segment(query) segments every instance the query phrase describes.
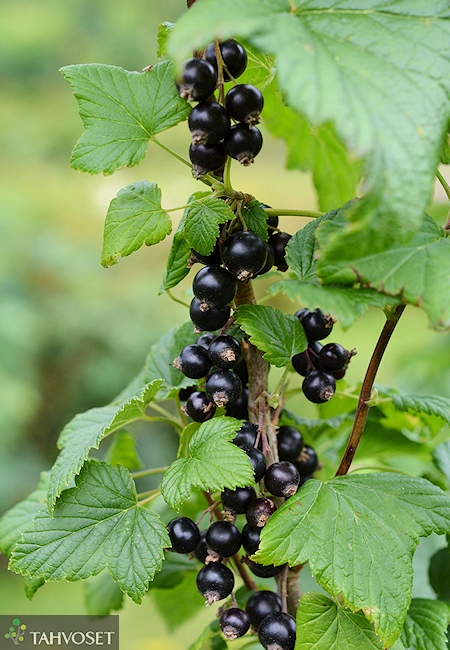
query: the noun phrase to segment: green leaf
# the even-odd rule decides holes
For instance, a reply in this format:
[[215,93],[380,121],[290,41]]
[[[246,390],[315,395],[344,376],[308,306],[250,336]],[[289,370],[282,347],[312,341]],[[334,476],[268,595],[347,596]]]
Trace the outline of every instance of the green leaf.
[[450,399],[436,395],[427,396],[401,395],[394,392],[391,395],[392,401],[395,407],[400,411],[404,411],[424,413],[437,416],[441,418],[450,424]]
[[216,620],[206,627],[198,639],[194,643],[189,646],[188,650],[227,650],[228,646],[220,632],[219,622]]
[[165,500],[174,510],[178,511],[181,505],[189,496],[193,487],[212,492],[218,490],[222,491],[225,487],[233,489],[254,484],[253,469],[245,452],[231,443],[242,423],[234,418],[218,417],[202,424],[192,436],[188,445],[188,457],[179,459],[172,463],[165,474],[161,486],[162,494]]
[[41,472],[40,479],[37,489],[33,492],[24,500],[17,504],[3,515],[0,519],[0,550],[5,556],[9,556],[24,530],[30,526],[38,512],[45,508],[50,472]]
[[45,585],[45,579],[41,578],[31,578],[25,575],[24,580],[24,586],[26,597],[31,601],[38,589]]
[[163,549],[171,544],[165,528],[158,515],[138,505],[135,487],[128,470],[120,466],[114,467],[102,462],[88,461],[76,481],[76,487],[64,491],[54,509],[53,517],[45,510],[39,512],[31,526],[24,532],[11,557],[10,568],[16,572],[53,581],[62,580],[76,581],[96,575],[106,568],[120,587],[125,592],[137,603],[141,602],[155,573],[160,569],[163,559]]
[[340,650],[354,648],[360,650],[382,650],[383,646],[374,631],[373,626],[366,619],[362,613],[353,613],[343,608],[322,594],[310,592],[302,596],[297,613],[297,630],[301,630],[296,645],[296,650]]
[[289,364],[293,355],[303,351],[307,348],[307,340],[302,326],[298,318],[290,314],[286,315],[276,308],[262,305],[241,305],[234,313],[235,319],[250,338],[251,343],[265,353],[264,358],[270,363],[278,367],[284,367]]
[[195,342],[199,336],[194,333],[192,322],[189,321],[178,327],[173,328],[153,345],[146,361],[145,370],[145,378],[147,382],[157,379],[162,379],[163,383],[157,395],[157,400],[164,400],[177,394],[180,388],[186,387],[192,385],[192,379],[187,378],[180,371],[173,367],[173,361],[180,353],[184,347]]
[[188,620],[193,618],[200,610],[204,609],[205,599],[200,595],[196,583],[196,579],[198,570],[198,566],[192,566],[192,571],[185,573],[181,581],[175,586],[171,588],[152,589],[152,596],[156,606],[166,623],[169,629],[173,631]]
[[56,500],[68,483],[72,476],[78,474],[87,458],[91,449],[98,449],[101,441],[108,435],[137,419],[141,419],[147,406],[156,396],[162,384],[162,380],[155,380],[141,388],[138,393],[124,402],[91,409],[74,417],[65,427],[58,438],[58,446],[61,451],[51,470],[50,475],[48,494],[48,504],[51,513]]
[[[172,588],[180,584],[184,579],[187,573],[192,572],[197,573],[198,566],[191,558],[190,560],[184,555],[173,553],[168,553],[160,571],[156,573],[154,578],[150,585],[150,589],[163,589],[172,590]],[[204,604],[204,600],[201,600],[202,604]]]
[[405,649],[422,650],[445,650],[447,647],[447,627],[449,623],[449,609],[447,604],[442,602],[425,599],[414,599],[406,617],[400,639],[403,644]]
[[188,264],[191,254],[191,248],[183,231],[177,231],[174,236],[165,271],[160,291],[160,294],[178,285],[188,274],[190,270]]
[[157,47],[157,57],[159,58],[163,57],[166,53],[167,46],[167,42],[171,32],[175,26],[174,23],[168,22],[164,22],[159,25],[158,24]]
[[412,582],[412,557],[420,538],[435,532],[442,534],[450,531],[450,498],[441,490],[424,479],[411,478],[394,474],[374,473],[338,477],[324,483],[313,480],[309,481],[274,514],[262,531],[260,548],[254,557],[258,562],[281,564],[287,561],[292,567],[308,561],[311,572],[321,586],[332,595],[342,594],[344,605],[354,611],[362,610],[368,620],[375,623],[375,630],[387,647],[399,636],[411,600]]
[[428,574],[430,584],[436,594],[438,599],[443,600],[450,601],[450,551],[448,547],[440,549],[431,557]]
[[196,422],[192,422],[185,427],[182,432],[180,437],[179,450],[178,448],[177,458],[187,458],[189,455],[189,444],[193,435],[200,428],[200,424]]
[[121,465],[130,470],[134,470],[141,469],[143,466],[142,462],[137,453],[135,439],[133,435],[125,431],[119,431],[116,436],[108,452],[107,461],[112,465]]
[[[357,282],[389,295],[401,297],[403,301],[422,308],[427,312],[432,326],[436,329],[444,329],[450,327],[450,293],[448,289],[448,279],[450,272],[450,240],[444,237],[444,230],[430,218],[426,217],[420,230],[409,243],[402,245],[396,241],[390,250],[382,253],[370,252],[359,255],[358,260],[352,262],[352,269],[346,269],[346,261],[336,256],[334,259],[320,258],[317,265],[318,272],[325,284],[343,283],[352,284]],[[342,218],[338,218],[323,223],[318,230],[317,235],[322,245],[332,230],[341,231],[343,226]]]
[[126,71],[122,68],[100,64],[87,64],[62,67],[61,72],[71,86],[79,105],[79,112],[86,130],[77,143],[72,153],[71,166],[75,169],[86,172],[111,174],[117,169],[126,165],[135,166],[143,159],[150,138],[186,119],[191,109],[190,105],[181,99],[175,85],[173,67],[170,62],[163,62],[155,65],[148,71],[142,73]]
[[234,214],[226,203],[222,200],[211,197],[207,197],[202,201],[194,200],[186,213],[184,228],[185,236],[191,247],[202,255],[208,255],[212,252],[219,234],[219,225],[225,223],[230,220],[234,219]]
[[243,43],[247,53],[247,66],[244,72],[239,78],[239,84],[249,84],[257,86],[265,95],[265,90],[271,83],[275,75],[274,62],[272,57],[264,54],[252,47],[247,43]]
[[104,570],[98,575],[90,578],[84,583],[85,593],[85,598],[84,600],[87,613],[91,616],[107,616],[113,611],[117,611],[123,608],[123,593],[118,585],[112,578],[109,572]]
[[315,236],[318,226],[325,221],[333,220],[339,212],[339,209],[333,210],[309,223],[301,229],[296,232],[289,241],[286,247],[286,260],[289,264],[289,268],[294,272],[299,280],[306,281],[313,281],[317,282],[316,263],[316,252],[318,247],[318,243]]
[[106,267],[116,264],[118,255],[124,257],[139,249],[144,244],[148,246],[159,243],[171,232],[172,225],[169,215],[161,208],[161,191],[157,184],[142,180],[133,183],[120,190],[117,195],[111,202],[106,216],[101,264]]
[[268,239],[267,215],[260,202],[256,200],[252,200],[241,210],[242,216],[248,229],[252,231],[265,241],[269,240]]
[[436,467],[443,473],[446,478],[450,481],[450,440],[446,440],[438,445],[432,452],[433,461]]

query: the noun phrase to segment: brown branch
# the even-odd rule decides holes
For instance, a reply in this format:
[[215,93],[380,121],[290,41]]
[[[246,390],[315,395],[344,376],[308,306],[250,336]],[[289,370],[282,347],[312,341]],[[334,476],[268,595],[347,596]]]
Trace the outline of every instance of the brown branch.
[[357,407],[352,431],[344,455],[335,476],[339,476],[347,474],[354,457],[366,424],[367,419],[370,408],[370,400],[373,386],[378,369],[389,341],[401,315],[405,309],[405,305],[398,305],[391,318],[386,321],[376,345],[368,366],[361,389]]

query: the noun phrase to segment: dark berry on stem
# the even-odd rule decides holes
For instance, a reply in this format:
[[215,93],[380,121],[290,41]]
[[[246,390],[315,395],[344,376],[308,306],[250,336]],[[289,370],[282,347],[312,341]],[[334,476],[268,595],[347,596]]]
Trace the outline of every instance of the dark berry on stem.
[[256,275],[258,276],[262,275],[266,273],[273,267],[275,260],[275,256],[273,248],[270,244],[266,242],[267,250],[267,258],[266,262],[263,267]]
[[201,302],[201,307],[205,310],[211,307],[223,307],[232,301],[236,293],[237,285],[235,277],[226,269],[221,266],[215,265],[204,266],[195,276],[192,285],[194,296]]
[[201,391],[196,391],[189,396],[183,409],[187,415],[193,419],[196,422],[202,423],[212,418],[216,409],[216,405],[210,401],[205,392]]
[[200,532],[196,523],[192,520],[190,518],[181,516],[171,520],[167,526],[168,534],[172,544],[172,550],[178,553],[184,554],[194,552],[200,541]]
[[227,488],[221,493],[221,501],[225,509],[230,511],[234,514],[245,514],[248,508],[256,498],[256,493],[253,487],[239,487],[234,490]]
[[208,350],[208,356],[212,365],[222,368],[227,369],[233,368],[237,365],[241,358],[241,349],[239,341],[233,337],[228,335],[222,335],[215,338],[211,343]]
[[206,604],[209,605],[225,598],[230,595],[234,587],[234,576],[231,570],[223,564],[215,562],[204,566],[199,572],[197,576],[197,587],[200,593],[206,600]]
[[231,125],[229,116],[226,110],[219,103],[211,101],[203,101],[193,108],[188,118],[188,125],[191,132],[193,144],[216,144],[225,138]]
[[265,487],[270,494],[280,497],[290,497],[297,491],[300,480],[300,475],[295,465],[288,461],[279,461],[281,462],[274,463],[267,468],[264,478]]
[[[238,431],[233,441],[235,445],[242,447],[246,445],[254,446],[255,444],[258,432],[258,424],[247,421],[243,423],[241,427]],[[261,437],[257,448],[262,448]]]
[[262,269],[266,262],[268,253],[266,243],[257,235],[250,231],[241,231],[230,236],[224,243],[222,249],[222,259],[225,266],[240,280],[245,280],[255,276]]
[[329,336],[333,328],[334,321],[330,315],[325,314],[319,309],[311,311],[307,310],[301,310],[296,314],[302,312],[299,317],[304,328],[307,337],[309,341],[319,341]]
[[240,397],[242,390],[242,385],[241,381],[237,375],[231,371],[220,368],[210,374],[206,381],[205,387],[205,391],[210,400],[214,402],[217,406],[221,407],[234,402]]
[[247,523],[244,527],[242,531],[242,545],[244,549],[248,555],[253,555],[257,551],[259,547],[260,541],[261,528],[254,527]]
[[245,122],[252,126],[259,122],[259,116],[263,108],[264,100],[262,95],[258,88],[249,84],[239,84],[230,89],[227,94],[225,100],[226,109],[231,117],[238,122]]
[[209,371],[211,367],[211,361],[209,360],[208,353],[202,345],[193,344],[185,347],[177,358],[173,362],[174,367],[181,371],[186,376],[193,379],[199,379],[205,376]]
[[248,388],[243,386],[241,395],[235,402],[227,404],[226,407],[226,415],[237,419],[244,420],[248,418]]
[[226,324],[230,316],[231,310],[229,306],[227,305],[219,307],[212,307],[208,309],[202,309],[202,303],[195,297],[191,300],[190,311],[190,317],[195,326],[196,330],[200,332],[206,330],[208,331],[220,329]]
[[313,370],[304,378],[302,385],[303,392],[306,398],[310,401],[317,404],[326,402],[332,398],[335,392],[336,386],[336,380],[330,373],[319,370]]
[[348,363],[351,353],[338,343],[329,343],[323,346],[319,354],[320,363],[323,369],[329,371],[340,371],[344,369]]
[[178,396],[181,401],[184,401],[188,399],[190,395],[192,395],[196,390],[196,386],[191,386],[189,387],[183,388],[179,390]]
[[285,564],[280,566],[270,565],[263,565],[255,562],[247,558],[246,563],[254,575],[255,575],[261,578],[269,578],[274,577],[280,573],[285,568]]
[[192,58],[187,60],[184,64],[180,82],[178,84],[178,89],[181,97],[189,101],[202,101],[207,99],[213,94],[217,84],[217,72],[209,62],[198,58]]
[[237,364],[233,369],[235,373],[239,376],[243,384],[247,384],[249,380],[248,371],[247,365],[244,359],[245,358],[241,358]]
[[197,339],[196,344],[201,346],[206,350],[208,350],[210,344],[216,337],[216,335],[212,333],[207,333],[202,335]]
[[241,637],[246,634],[250,627],[250,619],[248,614],[240,608],[233,607],[224,611],[220,618],[220,626],[225,637],[225,638],[230,640]]
[[[233,39],[229,39],[219,44],[221,54],[224,66],[226,66],[226,70],[223,70],[223,75],[224,81],[230,81],[230,74],[233,79],[237,79],[245,71],[247,64],[247,54],[244,47],[239,43]],[[217,72],[218,67],[215,46],[213,42],[206,48],[206,59],[214,68]]]
[[272,247],[274,251],[274,264],[278,270],[284,272],[288,269],[288,265],[285,258],[286,254],[286,246],[291,238],[290,234],[283,232],[276,232],[271,234],[269,238],[269,243]]
[[228,521],[217,521],[212,523],[207,531],[205,540],[206,540],[207,547],[216,553],[221,557],[230,557],[239,551],[241,544],[241,533],[234,524]]
[[319,367],[319,356],[322,345],[316,341],[311,341],[308,348],[305,351],[293,356],[291,360],[295,371],[302,376],[306,376],[309,371]]
[[275,612],[266,616],[261,623],[258,629],[258,637],[261,644],[266,650],[294,650],[296,641],[296,621],[289,615],[282,612]]
[[220,246],[217,240],[213,250],[209,255],[203,255],[191,248],[191,254],[195,259],[197,261],[202,263],[206,265],[219,265],[222,263],[220,251]]
[[189,155],[193,168],[194,177],[198,179],[208,173],[220,170],[224,167],[227,158],[227,154],[223,145],[221,141],[220,143],[207,145],[201,144],[195,145],[191,144],[189,150]]
[[344,368],[338,371],[331,371],[331,373],[334,377],[337,381],[338,380],[342,379],[345,375],[348,368],[347,364]]
[[245,123],[238,123],[230,128],[227,136],[224,141],[225,152],[232,158],[236,159],[242,165],[247,166],[254,162],[254,158],[261,150],[263,142],[262,134],[256,126],[251,128]]
[[207,530],[200,531],[200,541],[199,543],[193,552],[195,558],[204,564],[208,555],[208,551],[205,539]]
[[258,449],[253,446],[246,445],[241,447],[246,453],[253,467],[254,471],[254,479],[256,483],[262,480],[265,474],[266,470],[266,463],[264,455],[261,450]]
[[291,426],[282,426],[278,428],[277,437],[278,458],[283,461],[293,461],[297,459],[303,447],[303,439],[302,435],[298,430]]
[[319,462],[317,455],[315,451],[311,446],[305,445],[302,450],[298,458],[296,459],[295,464],[300,474],[301,478],[310,476],[317,470]]
[[257,631],[263,619],[269,614],[282,611],[282,601],[279,595],[272,591],[266,590],[260,590],[251,595],[246,605],[246,611],[249,616],[252,625]]
[[272,500],[264,497],[260,497],[253,501],[247,510],[246,515],[247,522],[252,526],[260,528],[266,525],[269,518],[276,510],[276,506]]

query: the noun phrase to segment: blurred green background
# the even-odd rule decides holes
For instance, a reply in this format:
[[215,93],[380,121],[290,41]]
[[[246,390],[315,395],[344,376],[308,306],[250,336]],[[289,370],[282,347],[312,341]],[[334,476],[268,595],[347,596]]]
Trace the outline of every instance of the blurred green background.
[[[122,170],[110,177],[90,177],[69,169],[70,151],[82,131],[75,100],[57,69],[67,64],[95,62],[113,64],[135,71],[155,62],[157,25],[164,20],[174,21],[185,8],[185,0],[144,1],[94,0],[39,0],[2,0],[0,7],[0,293],[0,514],[35,488],[40,470],[49,468],[56,457],[56,439],[63,426],[77,412],[108,403],[139,370],[152,343],[170,327],[187,319],[187,309],[158,294],[170,242],[140,251],[107,270],[100,267],[103,221],[109,202],[122,186],[144,177],[162,187],[164,208],[183,205],[191,192],[200,188],[182,165],[152,145],[140,168]],[[450,337],[429,331],[425,317],[418,309],[407,308],[380,371],[378,382],[411,392],[450,395]],[[310,175],[284,169],[285,147],[264,131],[265,145],[254,166],[233,169],[233,185],[275,207],[316,209],[316,198]],[[160,616],[154,596],[149,596],[140,608],[128,600],[120,622],[126,650],[185,649],[212,616],[203,610],[178,627]],[[6,572],[6,558],[0,557],[0,614],[84,613],[82,584],[50,584],[38,592],[32,604],[25,598],[21,578]],[[350,382],[360,380],[383,322],[383,314],[372,311],[347,332],[337,331],[336,340],[359,351],[349,370]],[[177,442],[167,430],[137,430],[138,449],[143,458],[157,466],[171,461]],[[190,141],[185,123],[161,138],[184,156]],[[416,583],[416,596],[431,596],[423,568]],[[304,223],[302,219],[285,219],[282,228],[292,233]],[[291,313],[299,307],[280,297],[272,303]],[[442,541],[434,537],[420,553],[425,556]],[[189,296],[190,277],[174,293]],[[447,207],[436,205],[433,213],[443,220]],[[264,292],[264,280],[257,291]]]

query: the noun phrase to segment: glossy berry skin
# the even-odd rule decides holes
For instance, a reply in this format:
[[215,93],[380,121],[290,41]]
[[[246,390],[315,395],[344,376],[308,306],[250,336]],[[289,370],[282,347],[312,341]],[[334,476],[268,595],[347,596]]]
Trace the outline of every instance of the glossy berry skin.
[[239,376],[243,384],[248,384],[249,378],[247,365],[244,359],[241,357],[240,361],[236,365],[233,369],[235,373]]
[[277,446],[279,459],[282,461],[292,461],[296,460],[301,452],[304,443],[302,434],[295,428],[291,426],[282,426],[278,428],[277,437]]
[[197,587],[200,593],[206,600],[206,604],[209,605],[225,598],[230,595],[234,587],[235,580],[232,572],[226,565],[216,562],[203,566],[197,575]]
[[216,335],[212,333],[207,333],[202,335],[197,339],[196,344],[201,346],[206,350],[208,350],[210,344],[216,337]]
[[263,275],[269,271],[273,267],[275,260],[275,256],[273,248],[268,242],[266,242],[267,252],[267,257],[266,262],[263,267],[256,275],[259,276]]
[[285,258],[286,254],[286,246],[291,238],[290,234],[283,232],[276,232],[271,234],[269,238],[269,243],[272,247],[274,251],[274,264],[278,270],[284,272],[288,269],[288,265]]
[[184,412],[196,422],[202,423],[212,418],[216,409],[216,405],[210,401],[205,392],[201,391],[194,391],[188,398],[184,407]]
[[226,269],[221,266],[215,265],[208,265],[203,268],[195,275],[192,286],[194,295],[201,304],[201,308],[206,309],[210,307],[223,307],[232,301],[236,293],[237,285],[235,277]]
[[310,401],[318,404],[323,403],[331,399],[335,393],[336,385],[336,380],[331,374],[321,370],[313,370],[304,378],[302,385],[303,392],[306,398]]
[[272,500],[264,497],[256,498],[252,503],[247,510],[246,515],[247,522],[254,527],[261,528],[266,524],[269,518],[276,510],[276,506]]
[[296,624],[294,619],[288,614],[281,612],[275,612],[266,616],[258,628],[258,637],[261,644],[266,650],[294,650],[296,641]]
[[248,388],[243,386],[241,395],[235,402],[227,404],[226,407],[226,414],[227,416],[242,420],[246,420],[248,417]]
[[172,544],[172,550],[178,553],[184,554],[193,552],[200,542],[200,532],[196,523],[192,520],[190,518],[181,516],[171,520],[167,526],[168,534]]
[[193,108],[188,118],[188,125],[191,132],[193,145],[204,144],[216,144],[225,138],[231,125],[229,115],[225,109],[219,103],[211,101],[203,101]]
[[292,357],[291,361],[295,371],[302,376],[306,376],[310,370],[319,368],[319,359],[320,351],[323,347],[318,341],[311,341],[307,350]]
[[242,390],[242,385],[241,381],[237,375],[231,371],[220,368],[210,374],[206,381],[205,387],[205,391],[210,400],[214,402],[217,406],[221,407],[234,402],[240,397]]
[[344,347],[337,343],[329,343],[323,346],[319,354],[319,360],[322,367],[325,370],[334,372],[343,370],[348,363],[350,354]]
[[266,463],[264,455],[262,451],[252,446],[245,445],[241,447],[245,452],[249,458],[254,470],[254,477],[255,483],[261,481],[264,476],[266,472]]
[[246,611],[249,616],[252,625],[257,631],[263,619],[269,614],[282,611],[282,600],[276,593],[268,590],[260,590],[262,591],[257,591],[248,599],[246,606]]
[[241,358],[241,349],[239,341],[233,337],[228,335],[223,335],[215,338],[211,343],[208,350],[208,356],[211,364],[221,368],[228,369],[234,368],[237,365]]
[[178,85],[180,96],[188,101],[202,101],[207,99],[214,93],[217,83],[217,72],[209,62],[198,58],[192,58],[185,61],[180,81]]
[[227,158],[227,154],[223,144],[220,142],[216,144],[199,144],[195,145],[191,144],[189,150],[189,155],[193,168],[193,173],[195,178],[198,179],[208,173],[220,170],[225,164]]
[[264,565],[260,564],[248,559],[246,563],[254,575],[255,575],[261,578],[269,578],[274,577],[280,573],[285,568],[285,564],[280,566],[270,565]]
[[205,539],[207,530],[202,530],[204,531],[200,531],[200,539],[199,543],[193,552],[194,557],[204,564],[208,555],[208,551]]
[[[269,229],[274,229],[278,228],[279,222],[279,217],[277,216],[271,216],[267,218],[267,225]],[[269,234],[271,231],[272,230],[269,230]],[[267,206],[262,206],[265,207],[269,207]]]
[[239,487],[234,490],[227,488],[221,493],[221,501],[225,509],[236,515],[239,514],[245,514],[248,508],[256,498],[256,493],[253,487]]
[[257,551],[259,547],[260,541],[261,528],[254,527],[247,523],[244,527],[242,531],[242,545],[244,549],[248,555],[253,555]]
[[194,257],[196,261],[200,262],[206,265],[219,265],[222,263],[219,243],[217,240],[213,250],[209,255],[203,255],[193,249],[191,249],[192,256]]
[[220,626],[225,638],[230,640],[241,637],[246,634],[250,627],[250,619],[247,612],[239,608],[233,607],[224,611],[220,619]]
[[250,231],[243,231],[232,234],[224,243],[222,249],[222,259],[225,266],[240,280],[245,280],[255,276],[262,269],[266,262],[268,254],[266,244],[259,236]]
[[178,369],[186,376],[193,379],[199,379],[205,376],[209,371],[211,367],[211,363],[209,359],[207,351],[201,345],[193,344],[185,347],[180,354],[174,361],[173,365]]
[[231,310],[228,305],[206,309],[202,309],[202,304],[195,296],[190,303],[190,317],[195,326],[197,331],[208,331],[220,329],[226,324],[230,316]]
[[212,523],[207,531],[205,539],[208,548],[215,552],[219,557],[230,557],[237,553],[241,546],[241,534],[235,525],[227,521],[217,521]]
[[186,401],[195,391],[196,393],[196,386],[188,386],[190,387],[183,388],[179,390],[178,396],[181,401]]
[[290,497],[297,491],[300,480],[300,475],[295,465],[288,461],[280,461],[271,465],[267,468],[264,478],[265,486],[270,494],[280,497]]
[[228,114],[235,120],[239,122],[245,122],[252,126],[259,122],[259,116],[263,108],[264,102],[263,96],[257,87],[249,84],[239,84],[229,90],[225,98],[225,104]]
[[317,455],[315,451],[311,446],[305,445],[302,450],[298,458],[296,459],[295,464],[300,474],[301,478],[308,477],[312,475],[317,470],[319,462]]
[[311,311],[305,310],[307,311],[300,310],[303,312],[300,317],[301,322],[304,328],[307,337],[309,341],[317,341],[322,340],[329,336],[332,330],[334,322],[330,315],[323,314],[323,312],[319,309]]
[[[227,69],[227,70],[223,70],[224,81],[230,81],[230,77],[227,71],[228,71],[233,79],[237,79],[245,71],[247,64],[247,55],[244,47],[232,38],[219,44],[219,46],[223,62]],[[214,68],[217,72],[218,67],[214,43],[212,43],[207,47],[206,54],[206,59]]]
[[331,371],[331,373],[337,381],[341,379],[345,376],[348,366],[346,365],[344,368],[338,371]]
[[[258,424],[246,421],[242,425],[238,431],[233,441],[234,444],[241,447],[248,445],[250,446],[254,446],[256,441],[258,430]],[[262,447],[261,438],[257,447],[261,449]]]
[[256,156],[261,150],[263,142],[262,134],[257,127],[250,128],[247,124],[241,122],[231,127],[224,141],[225,152],[232,158],[238,160],[238,162],[244,166],[250,165]]

